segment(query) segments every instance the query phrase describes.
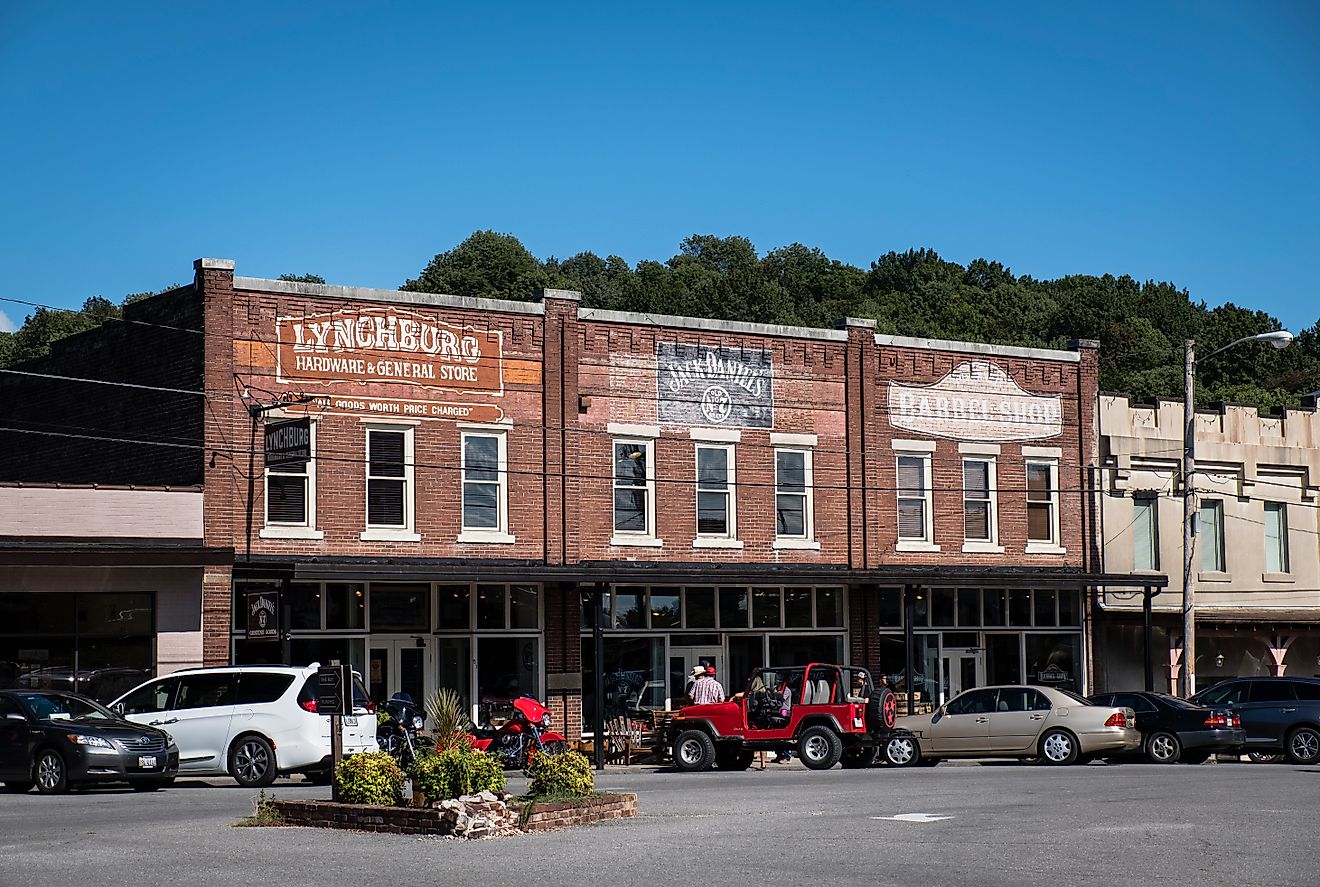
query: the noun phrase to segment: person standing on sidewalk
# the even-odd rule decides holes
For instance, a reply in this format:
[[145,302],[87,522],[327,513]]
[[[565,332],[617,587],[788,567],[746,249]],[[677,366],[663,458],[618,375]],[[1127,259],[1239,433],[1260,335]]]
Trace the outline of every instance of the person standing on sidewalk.
[[693,683],[690,693],[694,705],[701,705],[722,702],[726,699],[723,687],[716,678],[716,668],[712,665],[706,667],[705,674]]

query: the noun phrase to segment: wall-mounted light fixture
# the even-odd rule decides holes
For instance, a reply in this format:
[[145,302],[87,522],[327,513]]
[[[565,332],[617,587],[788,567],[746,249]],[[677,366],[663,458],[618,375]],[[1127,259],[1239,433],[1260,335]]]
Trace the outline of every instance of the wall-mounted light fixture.
[[1223,668],[1225,664],[1225,656],[1221,653],[1215,657],[1214,663],[1216,668]]

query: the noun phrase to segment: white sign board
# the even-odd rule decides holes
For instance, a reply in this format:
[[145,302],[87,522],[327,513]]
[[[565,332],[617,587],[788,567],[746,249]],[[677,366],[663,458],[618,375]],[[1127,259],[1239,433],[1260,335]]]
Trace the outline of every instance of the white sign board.
[[1022,389],[1001,367],[986,361],[969,361],[959,365],[940,381],[928,386],[916,386],[890,382],[888,408],[891,425],[896,428],[965,441],[1020,441],[1052,438],[1062,433],[1061,396],[1034,395]]

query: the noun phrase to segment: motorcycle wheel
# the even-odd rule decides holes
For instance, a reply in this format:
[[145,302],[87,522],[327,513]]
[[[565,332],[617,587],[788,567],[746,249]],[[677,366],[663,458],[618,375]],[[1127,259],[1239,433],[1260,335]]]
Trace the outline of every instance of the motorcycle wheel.
[[568,745],[566,740],[554,740],[545,744],[545,753],[552,755],[558,755],[568,752]]

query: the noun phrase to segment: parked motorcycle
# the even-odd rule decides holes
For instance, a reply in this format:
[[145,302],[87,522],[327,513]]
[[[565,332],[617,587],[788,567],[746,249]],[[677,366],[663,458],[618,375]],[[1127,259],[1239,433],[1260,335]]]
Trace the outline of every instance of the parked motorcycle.
[[381,704],[379,710],[388,716],[378,719],[377,742],[381,749],[391,754],[405,768],[416,760],[416,746],[425,722],[425,712],[415,704],[408,693],[396,693],[391,699]]
[[567,740],[562,734],[549,730],[551,715],[543,705],[530,696],[522,696],[512,702],[512,714],[499,728],[489,724],[474,727],[469,736],[472,746],[495,757],[505,769],[526,769],[536,754],[559,754],[568,750]]

